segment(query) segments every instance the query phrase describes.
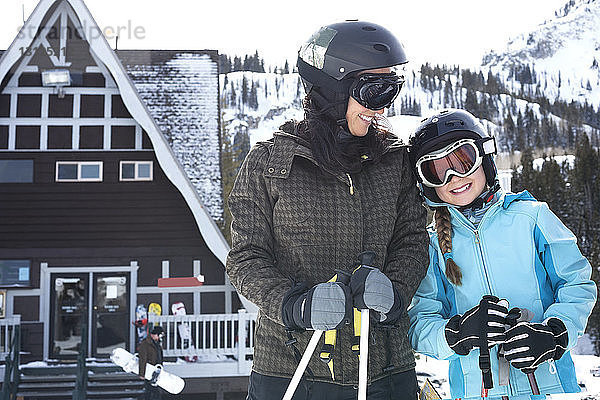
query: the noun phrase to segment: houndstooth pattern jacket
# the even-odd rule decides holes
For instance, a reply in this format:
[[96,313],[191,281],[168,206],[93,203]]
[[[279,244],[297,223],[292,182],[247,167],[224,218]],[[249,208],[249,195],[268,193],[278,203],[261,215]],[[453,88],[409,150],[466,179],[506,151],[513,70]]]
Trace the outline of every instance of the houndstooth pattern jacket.
[[[316,163],[309,148],[295,135],[277,131],[270,141],[257,144],[249,153],[240,170],[229,198],[229,205],[232,215],[232,246],[226,265],[230,280],[240,293],[259,307],[259,315],[256,327],[253,370],[266,376],[291,377],[297,365],[293,350],[286,345],[287,336],[281,317],[282,298],[294,283],[306,283],[309,287],[328,280],[340,269],[351,273],[357,265],[359,252],[370,250],[377,252],[375,266],[384,272],[399,289],[405,304],[409,304],[427,269],[429,240],[425,229],[426,215],[414,178],[405,146],[395,142],[377,163],[365,162],[361,172],[353,174],[326,174]],[[405,314],[398,325],[390,329],[371,324],[369,343],[369,381],[375,380],[388,374],[410,370],[415,366],[414,356],[407,338],[409,323]],[[351,350],[354,333],[351,324],[339,329],[333,357],[334,361],[335,383],[353,385],[358,383],[358,357]],[[317,381],[332,382],[327,365],[319,360],[317,350],[308,365]],[[313,332],[294,332],[300,352],[304,351]]]

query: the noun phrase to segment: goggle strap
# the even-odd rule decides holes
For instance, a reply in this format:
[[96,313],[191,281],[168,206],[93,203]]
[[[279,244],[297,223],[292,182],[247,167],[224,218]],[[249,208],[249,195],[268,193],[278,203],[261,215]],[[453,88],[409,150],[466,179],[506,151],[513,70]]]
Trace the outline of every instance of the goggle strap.
[[484,155],[494,154],[498,153],[497,152],[496,142],[494,137],[491,137],[486,140],[483,141],[482,146],[483,151]]

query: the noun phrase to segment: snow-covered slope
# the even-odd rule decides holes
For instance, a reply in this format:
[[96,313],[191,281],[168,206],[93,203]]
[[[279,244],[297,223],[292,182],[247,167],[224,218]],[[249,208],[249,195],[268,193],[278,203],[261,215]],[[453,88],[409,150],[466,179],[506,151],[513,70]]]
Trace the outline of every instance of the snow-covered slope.
[[[550,20],[540,25],[532,32],[525,33],[511,40],[502,51],[497,50],[486,55],[481,70],[466,71],[461,68],[458,53],[456,67],[408,65],[404,87],[390,112],[398,136],[406,138],[417,123],[398,122],[406,118],[393,117],[401,114],[428,115],[434,110],[449,107],[466,108],[479,116],[489,132],[497,137],[500,151],[508,155],[521,147],[535,146],[549,154],[573,144],[573,125],[585,113],[582,125],[577,128],[598,142],[598,132],[593,128],[600,126],[600,117],[597,113],[600,101],[600,0],[571,0]],[[221,91],[224,128],[230,138],[241,131],[249,135],[251,143],[269,138],[282,123],[290,118],[303,119],[301,104],[304,93],[299,77],[294,73],[284,75],[269,73],[236,72],[221,76]],[[574,118],[572,110],[566,106],[572,102],[582,105],[587,104],[593,106]],[[509,114],[514,124],[521,123],[521,128],[507,133],[504,120]],[[253,90],[255,94],[254,107],[249,106],[249,94]],[[498,81],[494,90],[489,87],[490,76]],[[245,86],[246,102],[241,101]],[[527,125],[532,119],[537,126]],[[544,128],[541,135],[536,129]],[[410,116],[405,121],[415,121]]]
[[600,0],[572,0],[556,13],[556,17],[541,24],[534,31],[524,33],[510,40],[505,48],[492,51],[483,57],[483,65],[499,72],[508,72],[514,66],[530,65],[535,71],[547,99],[559,98],[568,101],[573,100],[590,103],[597,107],[600,103],[600,77],[599,73],[600,53]]

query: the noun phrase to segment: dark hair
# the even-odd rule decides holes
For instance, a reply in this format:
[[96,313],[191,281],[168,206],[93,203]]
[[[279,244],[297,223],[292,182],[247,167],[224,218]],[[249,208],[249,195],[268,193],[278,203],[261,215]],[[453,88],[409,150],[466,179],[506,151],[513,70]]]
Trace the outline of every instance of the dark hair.
[[317,108],[309,94],[305,98],[303,103],[305,119],[299,122],[296,131],[298,135],[309,142],[312,153],[321,168],[327,171],[359,172],[361,168],[361,156],[367,152],[371,160],[378,161],[388,148],[389,143],[386,137],[387,131],[376,126],[371,125],[365,137],[356,137],[340,128],[332,118],[327,116]]

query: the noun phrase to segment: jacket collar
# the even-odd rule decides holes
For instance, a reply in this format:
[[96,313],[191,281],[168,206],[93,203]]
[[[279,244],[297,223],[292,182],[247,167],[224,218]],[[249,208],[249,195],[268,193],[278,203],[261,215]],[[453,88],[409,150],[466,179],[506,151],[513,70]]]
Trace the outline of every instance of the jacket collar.
[[[275,178],[280,178],[284,179],[288,177],[291,170],[294,157],[302,157],[310,161],[319,167],[319,165],[313,155],[308,142],[302,138],[294,134],[281,131],[275,131],[273,138],[266,142],[262,142],[263,145],[272,146],[266,168],[264,172],[264,177]],[[388,140],[390,141],[390,145],[385,153],[397,151],[404,147],[396,136],[391,136]],[[329,173],[344,180],[346,179],[344,173],[340,171],[328,171]]]
[[452,217],[452,225],[462,225],[472,230],[480,230],[486,220],[487,220],[497,213],[500,208],[504,206],[505,201],[506,197],[506,193],[500,190],[500,197],[495,203],[490,206],[483,216],[478,226],[477,227],[461,212],[454,206],[448,207],[449,210]]
[[526,190],[523,191],[518,193],[509,193],[504,197],[503,206],[504,209],[507,209],[514,201],[525,200],[534,201],[538,201]]

